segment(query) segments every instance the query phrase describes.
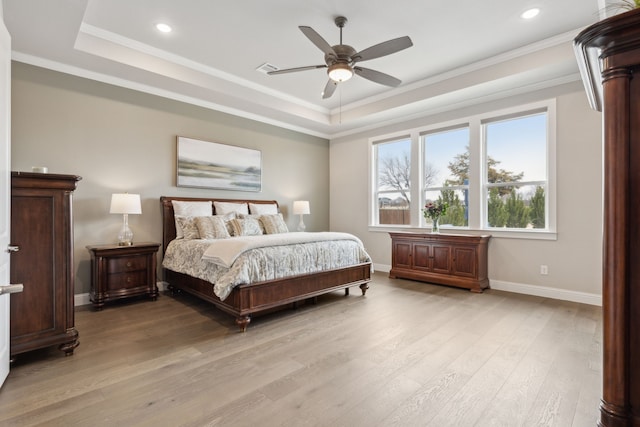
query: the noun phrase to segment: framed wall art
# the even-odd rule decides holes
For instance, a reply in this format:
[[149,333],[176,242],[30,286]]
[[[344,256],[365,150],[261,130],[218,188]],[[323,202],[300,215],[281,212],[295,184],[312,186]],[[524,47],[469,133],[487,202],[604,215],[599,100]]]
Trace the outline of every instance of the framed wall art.
[[177,186],[256,192],[261,191],[261,151],[230,145],[177,136]]

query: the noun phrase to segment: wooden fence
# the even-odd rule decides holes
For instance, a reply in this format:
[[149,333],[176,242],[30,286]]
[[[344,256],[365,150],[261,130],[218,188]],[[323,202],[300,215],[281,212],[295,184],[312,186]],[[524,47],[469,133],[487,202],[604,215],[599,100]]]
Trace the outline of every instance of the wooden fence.
[[379,211],[379,224],[385,224],[406,225],[411,223],[410,214],[410,210],[406,209],[390,209],[380,208]]

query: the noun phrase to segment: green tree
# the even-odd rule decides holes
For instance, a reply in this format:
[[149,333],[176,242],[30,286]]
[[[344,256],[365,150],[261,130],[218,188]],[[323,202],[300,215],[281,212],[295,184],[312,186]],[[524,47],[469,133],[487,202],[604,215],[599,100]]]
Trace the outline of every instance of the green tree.
[[505,226],[507,221],[507,214],[505,205],[500,194],[500,191],[496,188],[492,188],[489,190],[488,211],[488,226],[493,227],[499,228]]
[[[488,168],[487,173],[488,183],[517,182],[523,178],[525,172],[516,173],[497,168],[500,162],[489,156],[487,160],[487,164]],[[454,185],[463,185],[465,181],[469,179],[469,151],[467,146],[467,150],[463,153],[456,155],[453,161],[449,162],[448,167],[452,174],[458,178],[456,180],[452,180],[449,184]],[[500,187],[500,195],[508,195],[513,187],[509,186]]]
[[440,224],[450,224],[454,226],[466,226],[465,214],[466,208],[454,190],[443,189],[438,197],[438,201],[447,203],[449,207],[446,214],[441,217]]
[[528,226],[530,217],[529,210],[521,196],[517,192],[515,188],[513,188],[505,203],[505,209],[507,213],[506,228],[525,228]]
[[545,228],[546,224],[545,217],[545,194],[543,186],[538,186],[534,194],[530,200],[530,216],[531,222],[534,228]]

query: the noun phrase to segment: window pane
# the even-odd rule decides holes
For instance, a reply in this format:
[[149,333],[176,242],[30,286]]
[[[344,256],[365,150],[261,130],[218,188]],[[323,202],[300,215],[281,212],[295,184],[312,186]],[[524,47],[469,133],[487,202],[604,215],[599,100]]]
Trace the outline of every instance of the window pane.
[[377,224],[387,224],[406,225],[410,224],[410,187],[411,161],[410,157],[411,145],[411,139],[404,139],[396,141],[380,143],[375,146],[377,151],[376,179],[377,183]]
[[546,192],[543,186],[528,185],[519,187],[507,186],[496,186],[488,188],[487,198],[488,202],[487,209],[487,226],[495,228],[507,228],[542,229],[546,228],[546,215],[545,204]]
[[424,153],[424,186],[427,188],[433,187],[440,188],[449,185],[468,185],[469,154],[469,128],[462,128],[423,135]]
[[406,190],[407,194],[410,187],[410,180],[411,162],[410,157],[411,141],[409,139],[398,141],[376,144],[378,161],[377,168],[378,191],[393,190]]
[[[547,151],[547,112],[484,124],[486,143],[486,154],[487,216],[486,221],[488,227],[522,229],[538,228],[543,229],[547,228],[546,219]],[[516,186],[512,185],[496,186],[490,184],[523,182],[525,185]]]
[[546,125],[547,119],[547,113],[541,113],[507,120],[489,123],[485,125],[488,183],[522,181],[545,181],[547,177],[546,165],[547,129]]
[[410,218],[410,213],[409,204],[406,198],[400,193],[383,193],[379,195],[378,202],[378,224],[384,224],[407,225],[411,223]]
[[[445,227],[449,226],[462,227],[468,227],[468,189],[459,190],[447,189],[436,191],[429,191],[425,192],[425,203],[439,201],[448,203],[448,209],[446,214],[440,217],[440,225]],[[426,217],[425,222],[427,224],[431,224],[432,220]]]

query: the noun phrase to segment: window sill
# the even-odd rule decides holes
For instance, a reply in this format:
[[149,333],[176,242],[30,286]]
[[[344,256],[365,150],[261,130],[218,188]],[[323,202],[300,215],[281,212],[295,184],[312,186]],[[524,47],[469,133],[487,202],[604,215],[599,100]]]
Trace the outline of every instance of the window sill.
[[[557,240],[557,232],[553,232],[545,230],[516,230],[484,229],[451,228],[440,226],[440,234],[460,234],[483,235],[490,235],[494,238],[523,239],[526,240]],[[384,233],[401,231],[419,233],[430,233],[431,229],[426,227],[396,226],[391,225],[377,226],[370,225],[368,228],[370,232],[380,232]]]

